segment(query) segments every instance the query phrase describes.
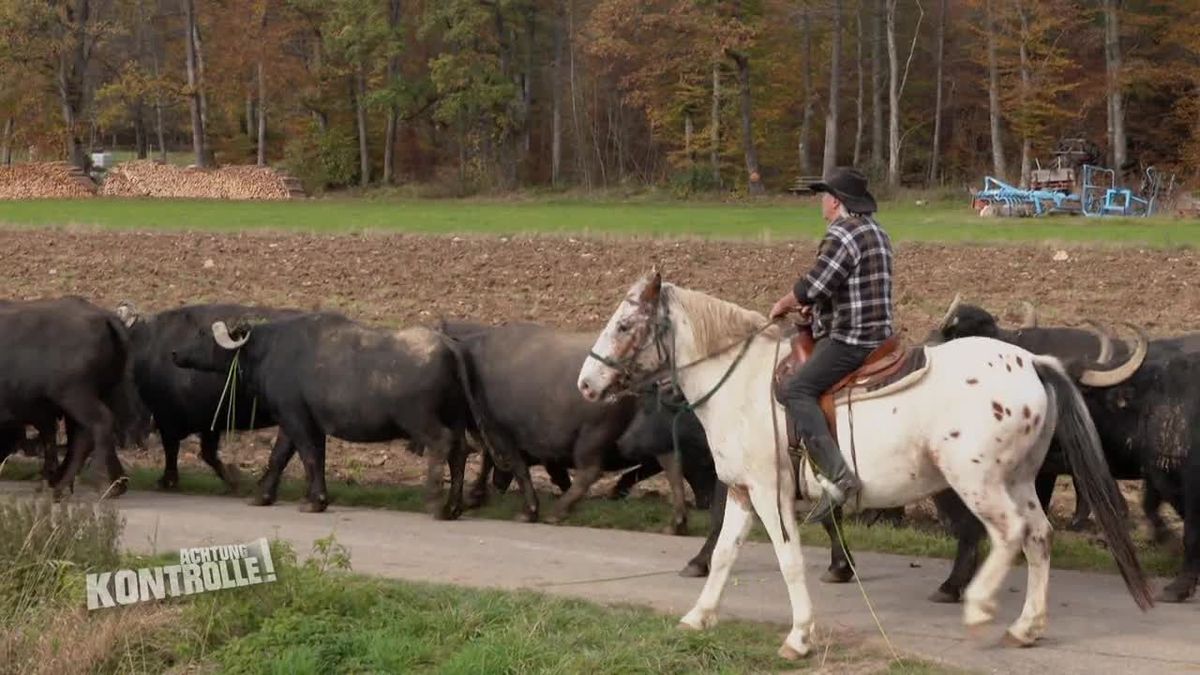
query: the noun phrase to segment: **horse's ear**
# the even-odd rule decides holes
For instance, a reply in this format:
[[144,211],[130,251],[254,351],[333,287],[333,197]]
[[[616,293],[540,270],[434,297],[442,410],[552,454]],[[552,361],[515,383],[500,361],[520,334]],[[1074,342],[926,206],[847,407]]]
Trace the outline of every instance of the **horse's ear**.
[[656,265],[650,275],[650,277],[641,294],[640,301],[652,301],[657,299],[660,293],[662,280]]

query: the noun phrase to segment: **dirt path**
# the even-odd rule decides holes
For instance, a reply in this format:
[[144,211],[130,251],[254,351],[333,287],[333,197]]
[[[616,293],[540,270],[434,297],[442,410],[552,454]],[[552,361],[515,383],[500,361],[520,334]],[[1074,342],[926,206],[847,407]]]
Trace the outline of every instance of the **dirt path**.
[[[702,581],[677,577],[675,571],[695,552],[700,540],[638,533],[464,519],[453,523],[436,522],[422,515],[338,507],[320,515],[302,514],[292,505],[254,509],[234,499],[133,492],[116,501],[126,520],[124,546],[139,552],[167,552],[183,547],[237,543],[265,536],[289,540],[300,553],[310,550],[313,540],[333,533],[349,549],[355,571],[402,579],[549,592],[605,602],[640,604],[681,616],[697,598]],[[1195,636],[1200,604],[1160,606],[1145,614],[1138,611],[1117,576],[1053,570],[1047,639],[1031,650],[1006,649],[968,641],[960,624],[961,606],[932,605],[925,598],[947,573],[947,561],[859,552],[857,563],[870,599],[895,649],[979,672],[1073,674],[1194,672],[1200,668],[1200,643]],[[743,549],[724,599],[723,614],[784,625],[791,620],[784,589],[770,546],[748,542]],[[857,585],[824,586],[815,580],[828,560],[828,550],[806,545],[806,568],[820,632],[834,631],[838,641],[882,640]],[[994,642],[1019,612],[1024,596],[1024,569],[1014,570],[1000,595],[1000,625],[994,627],[988,639]],[[3,482],[0,493],[29,494],[30,485]]]

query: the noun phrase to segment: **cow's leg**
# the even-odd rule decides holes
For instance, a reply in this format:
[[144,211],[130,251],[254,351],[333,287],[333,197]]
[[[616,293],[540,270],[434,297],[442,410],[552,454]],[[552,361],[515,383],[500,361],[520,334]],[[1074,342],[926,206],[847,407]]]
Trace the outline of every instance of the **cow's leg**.
[[829,568],[820,578],[823,583],[846,583],[854,578],[853,566],[853,558],[839,532],[837,523],[843,523],[841,507],[835,507],[830,517],[822,520],[822,526],[831,542],[831,560]]
[[295,446],[280,428],[270,454],[267,468],[257,486],[257,492],[249,501],[250,505],[262,506],[271,505],[276,501],[278,488],[282,473],[296,450]]
[[567,466],[558,462],[548,461],[544,464],[544,468],[552,482],[559,490],[560,494],[564,494],[571,489],[572,480]]
[[[93,393],[76,390],[62,397],[57,403],[68,418],[75,421],[79,427],[81,440],[86,440],[88,447],[100,452],[106,463],[109,461],[108,454],[115,452],[114,441],[114,419],[110,410]],[[63,472],[55,487],[55,497],[61,496],[63,486],[72,487],[74,480],[86,457],[82,443],[74,443]],[[124,480],[109,488],[108,495],[113,496],[124,491]]]
[[[463,509],[463,488],[466,458],[466,452],[461,431],[440,428],[435,434],[426,455],[427,461],[426,499],[427,507],[434,518],[442,520],[453,520],[461,516]],[[442,462],[448,463],[450,470],[450,491],[443,503],[440,498],[442,487]]]
[[[43,460],[42,473],[42,485],[43,489],[51,487],[55,481],[55,477],[59,469],[59,462],[57,440],[57,422],[55,422],[54,434],[48,435],[39,427],[38,432],[38,439]],[[20,435],[24,436],[24,429],[20,428]],[[66,427],[71,428],[72,424],[69,420]],[[70,439],[68,439],[68,449],[70,446]]]
[[525,504],[522,512],[517,515],[517,519],[524,522],[536,522],[539,517],[539,504],[537,495],[533,485],[529,470],[529,466],[519,452],[510,453],[513,476],[520,487]]
[[978,569],[980,544],[986,533],[983,523],[973,514],[955,491],[951,489],[934,494],[934,500],[938,509],[948,521],[957,539],[956,556],[949,576],[931,596],[929,600],[939,603],[956,603],[960,601],[964,590]]
[[1166,602],[1183,602],[1194,595],[1200,576],[1200,446],[1193,446],[1190,451],[1186,466],[1182,469],[1182,478],[1184,533],[1184,555],[1181,571],[1171,583],[1165,587],[1159,596],[1160,600]]
[[665,471],[670,488],[672,511],[671,522],[664,530],[664,534],[679,535],[687,535],[687,513],[686,494],[681,463],[673,452],[658,456],[657,462]]
[[317,513],[324,512],[328,505],[328,497],[325,476],[326,437],[321,434],[313,434],[306,439],[307,443],[298,442],[298,450],[308,474],[308,482],[307,501],[301,505],[300,510],[307,513]]
[[494,461],[489,451],[485,448],[480,450],[481,456],[481,464],[479,473],[472,485],[470,490],[467,496],[465,506],[469,509],[476,509],[486,503],[487,499],[487,482],[490,474],[494,471],[495,467]]
[[225,464],[220,461],[218,453],[220,444],[220,431],[208,431],[201,434],[201,457],[226,485],[231,492],[237,493],[240,482],[239,470],[232,464]]
[[160,428],[160,437],[164,454],[164,470],[158,482],[159,488],[165,490],[173,490],[178,488],[179,479],[178,466],[178,458],[181,441],[184,436],[166,428]]
[[617,482],[609,493],[608,498],[614,500],[626,499],[635,485],[663,471],[665,466],[660,460],[649,460],[621,474]]
[[710,519],[709,530],[705,541],[700,551],[685,566],[679,573],[682,577],[703,577],[709,575],[710,563],[719,535],[722,529],[728,493],[727,486],[718,480],[714,483],[712,499],[709,507]]
[[[1072,484],[1076,499],[1075,511],[1070,522],[1067,526],[1068,530],[1077,532],[1086,530],[1089,526],[1091,513],[1091,508],[1090,503],[1087,498],[1077,487],[1078,483],[1075,479],[1073,474],[1071,474]],[[1043,487],[1039,484],[1038,495],[1040,500],[1042,496]],[[1038,475],[1039,482],[1045,480],[1044,476]],[[1049,506],[1047,497],[1045,507],[1048,511]],[[1050,490],[1053,490],[1053,482],[1051,482]]]
[[557,500],[550,515],[546,518],[545,522],[555,524],[563,521],[577,502],[585,496],[590,488],[599,478],[602,472],[602,466],[598,461],[582,464],[577,464],[577,473],[570,489]]
[[1160,513],[1161,507],[1167,496],[1173,491],[1165,482],[1165,477],[1156,469],[1150,469],[1144,473],[1142,503],[1143,512],[1151,526],[1153,541],[1160,545],[1165,544],[1171,540],[1172,532]]
[[1008,629],[1006,640],[1016,645],[1027,646],[1032,644],[1043,635],[1046,626],[1052,538],[1052,528],[1037,499],[1036,490],[1031,483],[1015,483],[1010,489],[1011,496],[1023,516],[1026,527],[1022,548],[1026,561],[1028,577],[1026,599],[1020,616]]
[[699,630],[715,626],[717,622],[717,609],[732,567],[753,523],[749,496],[745,487],[736,487],[728,490],[723,511],[724,515],[715,544],[711,551],[711,570],[695,606],[681,619],[680,627]]

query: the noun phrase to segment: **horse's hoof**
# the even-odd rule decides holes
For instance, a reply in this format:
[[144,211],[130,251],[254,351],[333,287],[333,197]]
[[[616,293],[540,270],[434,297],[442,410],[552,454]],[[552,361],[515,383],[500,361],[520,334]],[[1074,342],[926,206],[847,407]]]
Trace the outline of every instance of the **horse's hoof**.
[[1010,648],[1026,648],[1034,646],[1036,639],[1023,639],[1015,635],[1010,631],[1006,631],[1001,640],[1001,645]]
[[321,501],[315,502],[304,502],[299,508],[300,511],[304,513],[319,513],[324,512],[327,508],[327,502]]
[[828,569],[821,575],[820,580],[822,583],[836,584],[846,583],[854,579],[854,574],[852,570],[848,568],[832,568]]
[[707,577],[709,572],[708,566],[694,562],[690,562],[679,572],[679,576],[687,578],[698,578]]
[[967,625],[965,629],[968,639],[975,642],[981,642],[987,639],[989,632],[991,621],[986,621],[977,624]]
[[961,594],[952,592],[940,588],[929,596],[929,600],[934,603],[945,604],[958,604],[961,600]]
[[693,625],[684,621],[680,621],[677,625],[677,629],[687,631],[692,631],[694,632],[703,630],[702,627]]
[[777,654],[782,658],[789,661],[796,661],[808,655],[808,650],[806,649],[802,651],[796,649],[785,643],[779,648]]

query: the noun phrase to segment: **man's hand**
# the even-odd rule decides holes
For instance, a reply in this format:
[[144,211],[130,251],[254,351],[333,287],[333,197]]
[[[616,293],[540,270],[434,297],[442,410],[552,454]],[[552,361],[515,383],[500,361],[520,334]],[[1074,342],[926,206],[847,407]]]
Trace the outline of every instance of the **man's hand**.
[[775,303],[770,312],[769,319],[774,320],[780,318],[801,306],[798,301],[793,292],[789,291]]

